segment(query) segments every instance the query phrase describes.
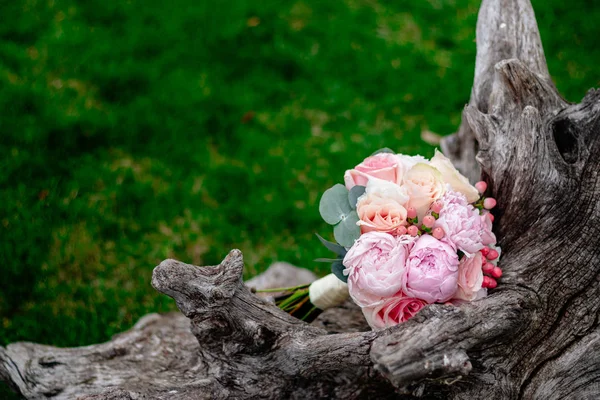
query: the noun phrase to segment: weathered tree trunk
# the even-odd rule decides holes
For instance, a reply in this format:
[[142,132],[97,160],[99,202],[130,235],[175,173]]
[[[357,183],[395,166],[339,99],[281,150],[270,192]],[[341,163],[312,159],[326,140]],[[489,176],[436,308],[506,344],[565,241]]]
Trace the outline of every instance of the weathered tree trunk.
[[184,315],[146,316],[132,329],[107,343],[75,349],[62,349],[19,342],[0,350],[0,376],[28,398],[132,399],[137,398],[282,398],[441,397],[458,399],[519,398],[555,399],[600,397],[600,331],[598,322],[600,286],[600,178],[600,91],[590,91],[579,105],[570,105],[559,96],[549,76],[530,0],[484,0],[478,16],[476,69],[471,98],[458,133],[443,143],[444,149],[472,180],[482,174],[498,203],[496,232],[503,250],[501,283],[487,298],[459,307],[432,304],[406,323],[384,331],[367,332],[360,314],[351,305],[324,313],[312,326],[294,319],[253,294],[240,280],[243,264],[241,252],[235,250],[217,267],[196,267],[168,259],[153,271],[154,288],[174,298]]

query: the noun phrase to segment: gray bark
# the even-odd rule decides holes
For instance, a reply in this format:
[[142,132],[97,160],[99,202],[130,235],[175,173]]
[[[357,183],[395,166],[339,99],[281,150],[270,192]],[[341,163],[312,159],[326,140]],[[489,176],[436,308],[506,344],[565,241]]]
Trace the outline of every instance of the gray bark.
[[383,331],[367,331],[359,311],[349,304],[323,314],[312,326],[291,318],[264,299],[255,296],[241,281],[243,262],[241,253],[234,249],[218,267],[196,267],[168,259],[154,270],[152,283],[157,290],[174,298],[183,315],[146,316],[131,330],[104,344],[72,349],[60,349],[28,343],[15,343],[0,351],[0,376],[28,398],[132,399],[137,398],[288,398],[437,397],[457,399],[511,398],[538,399],[595,398],[600,397],[600,328],[598,323],[600,219],[600,91],[590,91],[580,104],[569,104],[560,97],[549,76],[533,11],[528,0],[483,0],[477,27],[477,59],[472,93],[458,133],[444,141],[443,148],[473,181],[481,174],[498,203],[495,228],[503,251],[501,284],[486,298],[463,306],[429,305],[410,321]]

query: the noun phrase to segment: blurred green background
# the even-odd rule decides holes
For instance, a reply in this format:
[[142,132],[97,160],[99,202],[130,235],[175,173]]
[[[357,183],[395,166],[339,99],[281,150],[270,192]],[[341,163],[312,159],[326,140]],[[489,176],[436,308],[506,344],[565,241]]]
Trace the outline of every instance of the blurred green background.
[[[325,273],[327,266],[314,263],[313,258],[330,255],[314,236],[315,231],[331,238],[331,229],[317,215],[320,193],[342,179],[343,171],[384,145],[402,152],[431,155],[432,147],[421,140],[422,131],[450,134],[459,126],[460,113],[469,96],[475,57],[474,33],[479,0],[384,1],[371,0],[207,1],[14,0],[0,2],[0,345],[25,340],[71,347],[103,341],[128,328],[144,313],[176,309],[173,301],[150,287],[152,267],[168,257],[199,265],[217,264],[231,248],[240,248],[245,254],[247,277],[263,270],[273,261],[283,260]],[[589,87],[599,86],[600,1],[535,0],[534,4],[550,69],[558,87],[568,100],[578,101]]]

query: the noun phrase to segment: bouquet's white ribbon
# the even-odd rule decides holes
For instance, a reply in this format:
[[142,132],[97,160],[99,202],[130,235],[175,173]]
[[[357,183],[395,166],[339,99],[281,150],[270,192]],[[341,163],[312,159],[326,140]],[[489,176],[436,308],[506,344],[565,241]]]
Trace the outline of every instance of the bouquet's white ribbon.
[[338,306],[344,303],[349,296],[348,288],[347,284],[343,282],[333,274],[330,274],[312,283],[309,288],[309,297],[312,304],[322,310]]

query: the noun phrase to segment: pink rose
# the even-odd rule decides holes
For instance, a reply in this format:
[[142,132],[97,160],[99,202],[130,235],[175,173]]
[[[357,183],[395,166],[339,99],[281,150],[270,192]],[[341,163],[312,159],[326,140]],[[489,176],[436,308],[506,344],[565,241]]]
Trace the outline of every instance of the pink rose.
[[409,196],[407,207],[415,207],[419,221],[422,221],[427,212],[434,201],[442,197],[446,189],[440,172],[436,169],[424,163],[417,163],[406,173],[403,179],[403,184]]
[[494,245],[496,242],[496,238],[492,230],[492,221],[489,216],[487,212],[480,216],[482,220],[482,242],[484,246]]
[[388,153],[381,153],[368,157],[354,169],[346,171],[344,177],[345,184],[348,190],[357,185],[366,186],[370,177],[373,177],[387,181],[398,183],[401,179],[400,172],[400,161],[394,154]]
[[411,298],[400,292],[396,296],[387,299],[383,302],[373,307],[366,307],[362,309],[364,316],[372,329],[384,329],[398,324],[411,318],[427,304],[424,301],[416,298]]
[[357,206],[357,211],[360,219],[359,224],[361,228],[361,233],[365,233],[375,231],[393,233],[401,226],[406,225],[407,210],[396,201],[390,198],[384,198],[374,195],[368,195],[360,197]]
[[456,299],[471,301],[477,298],[479,292],[482,288],[483,278],[482,263],[484,262],[481,252],[477,252],[473,257],[464,256],[460,261],[458,273],[458,289],[453,297]]
[[451,245],[456,249],[464,252],[467,256],[471,256],[485,247],[484,243],[492,239],[491,226],[487,227],[478,210],[470,204],[457,200],[464,197],[456,192],[448,192],[442,198],[443,207],[440,212],[439,217],[436,221],[434,228],[441,227],[446,235],[443,240]]
[[436,239],[430,235],[422,235],[415,243],[411,250],[406,264],[405,275],[403,282],[403,290],[407,296],[419,298],[429,303],[444,302],[452,298],[457,289],[458,270],[459,260],[455,250],[449,245]]
[[411,246],[415,239],[407,235],[396,237],[386,233],[376,232],[369,232],[360,236],[347,253],[343,261],[345,267],[344,274],[348,276],[348,286],[349,292],[355,303],[362,307],[374,306],[383,302],[383,298],[392,296],[400,290],[407,257]]

